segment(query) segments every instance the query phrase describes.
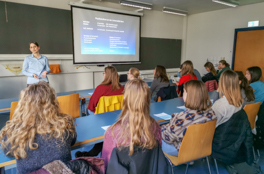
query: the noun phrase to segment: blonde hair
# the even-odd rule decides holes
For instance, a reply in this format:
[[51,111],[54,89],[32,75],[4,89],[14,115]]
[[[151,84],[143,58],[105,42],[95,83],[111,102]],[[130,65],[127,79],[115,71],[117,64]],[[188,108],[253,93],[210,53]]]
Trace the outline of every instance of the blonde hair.
[[38,144],[34,142],[35,135],[37,134],[44,135],[48,139],[53,137],[59,140],[63,143],[70,135],[75,136],[76,132],[74,124],[74,119],[72,116],[61,113],[58,102],[55,95],[55,91],[45,82],[42,81],[38,84],[30,85],[29,87],[21,91],[20,95],[20,99],[13,115],[12,120],[7,121],[6,125],[1,131],[0,136],[1,144],[1,148],[4,149],[9,145],[11,146],[10,150],[6,153],[13,155],[16,159],[25,158],[27,157],[27,149],[35,150],[38,149]]
[[210,62],[206,62],[204,66],[205,67],[209,68],[210,72],[215,76],[217,75],[217,71],[215,70],[214,65]]
[[120,86],[119,80],[119,76],[115,67],[111,66],[107,66],[109,67],[105,67],[105,78],[103,82],[102,81],[101,85],[111,85],[112,83],[111,89],[112,91],[119,90],[121,85]]
[[118,139],[118,146],[126,146],[126,142],[130,140],[129,147],[129,155],[132,155],[134,152],[134,146],[140,146],[144,148],[151,149],[157,145],[156,139],[152,130],[153,124],[155,121],[150,115],[150,103],[151,93],[147,84],[147,83],[139,79],[135,79],[128,82],[125,87],[124,93],[123,108],[120,116],[118,120],[112,127],[112,136],[117,136],[114,133],[114,127],[118,124],[120,124],[121,130],[121,134]]
[[197,110],[204,111],[212,107],[210,106],[212,105],[210,99],[206,86],[202,81],[195,80],[191,80],[185,83],[184,84],[184,89],[185,89],[187,93],[187,97],[185,103],[185,107],[193,110]]
[[182,65],[182,76],[189,74],[190,74],[193,79],[194,74],[195,76],[194,72],[193,63],[190,61],[189,60],[185,61]]
[[129,72],[130,70],[130,74],[132,74],[134,78],[141,79],[139,70],[137,68],[131,67],[133,68],[130,68]]
[[241,106],[243,102],[243,99],[241,95],[240,87],[239,82],[239,78],[237,73],[231,70],[227,70],[223,72],[220,77],[218,91],[221,97],[224,95],[228,101],[230,105],[233,105],[237,107]]

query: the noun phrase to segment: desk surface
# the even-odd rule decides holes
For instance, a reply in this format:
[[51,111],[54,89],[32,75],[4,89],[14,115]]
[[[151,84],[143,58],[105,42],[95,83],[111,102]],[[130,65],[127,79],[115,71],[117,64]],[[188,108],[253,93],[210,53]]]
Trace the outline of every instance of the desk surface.
[[[73,146],[74,150],[76,148],[93,144],[100,142],[103,142],[105,130],[101,128],[103,127],[101,126],[108,126],[114,124],[117,120],[121,111],[122,110],[116,110],[118,111],[109,112],[101,114],[83,117],[76,118],[76,122],[77,138],[75,145]],[[154,116],[154,114],[157,114],[163,112],[170,114],[177,112],[181,112],[183,110],[178,109],[177,106],[181,106],[184,105],[182,98],[175,98],[177,99],[173,99],[156,103],[151,103],[150,110],[151,114],[150,115],[158,122],[163,122],[164,120],[158,117]],[[1,167],[13,164],[16,162],[13,158],[6,157],[2,151],[0,154],[0,167]]]

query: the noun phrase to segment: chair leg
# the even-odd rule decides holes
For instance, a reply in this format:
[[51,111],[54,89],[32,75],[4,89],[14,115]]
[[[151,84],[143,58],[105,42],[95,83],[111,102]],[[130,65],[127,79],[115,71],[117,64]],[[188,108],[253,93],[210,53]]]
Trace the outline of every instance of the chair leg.
[[211,174],[210,166],[208,157],[206,157],[207,162],[208,166],[209,172]]
[[260,154],[259,149],[257,149],[258,159],[260,159]]
[[174,174],[173,167],[174,166],[168,157],[165,155],[165,157],[168,161],[170,164],[171,169],[172,173],[173,174]]
[[256,158],[254,146],[252,147],[253,151],[254,161],[258,160]]
[[186,167],[186,171],[185,174],[187,174],[189,165],[189,162],[188,162]]
[[214,161],[216,169],[217,174],[219,174],[218,167],[216,159],[214,159]]

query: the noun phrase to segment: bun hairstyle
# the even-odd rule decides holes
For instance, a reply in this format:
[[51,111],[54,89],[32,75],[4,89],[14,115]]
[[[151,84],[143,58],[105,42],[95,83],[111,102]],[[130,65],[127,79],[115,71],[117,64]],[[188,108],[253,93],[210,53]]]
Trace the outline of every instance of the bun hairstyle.
[[223,63],[222,64],[226,66],[224,67],[230,67],[230,65],[224,60],[220,60],[219,63]]
[[130,70],[130,73],[135,77],[133,78],[141,79],[140,75],[140,71],[136,68],[132,67],[133,68],[130,68],[129,72]]

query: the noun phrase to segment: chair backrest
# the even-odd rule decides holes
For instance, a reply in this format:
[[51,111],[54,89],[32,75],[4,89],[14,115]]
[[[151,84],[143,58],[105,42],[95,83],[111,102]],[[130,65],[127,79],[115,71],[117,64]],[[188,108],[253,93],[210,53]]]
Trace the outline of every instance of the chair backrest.
[[79,99],[79,95],[80,94],[76,93],[74,94],[73,94],[62,96],[57,97],[57,99],[59,103],[60,108],[62,112],[62,113],[71,115],[72,116],[75,118],[79,117],[80,115]]
[[176,86],[170,86],[170,85],[167,87],[160,88],[160,89],[157,93],[157,102],[159,102],[159,97],[160,99],[160,101],[168,100],[170,99],[177,98],[178,96],[176,90]]
[[250,123],[251,129],[254,129],[255,125],[255,121],[257,114],[258,114],[261,103],[262,102],[256,102],[258,103],[249,104],[245,105],[244,108],[245,111],[248,117],[248,119]]
[[127,74],[120,74],[119,77],[119,82],[126,82],[127,80]]
[[208,92],[213,91],[218,89],[218,85],[216,80],[209,80],[211,81],[206,81],[205,84],[207,88]]
[[10,116],[10,121],[12,119],[14,112],[18,104],[18,100],[17,102],[13,102],[11,103]]
[[214,135],[216,123],[216,119],[208,122],[199,124],[195,124],[188,126],[182,142],[180,148],[178,156],[178,164],[180,164],[195,160],[201,158],[211,155],[212,151],[212,143]]
[[151,149],[143,148],[138,146],[134,146],[134,152],[130,157],[129,152],[129,146],[117,147],[115,147],[112,151],[111,157],[108,163],[107,168],[106,174],[114,174],[118,173],[122,174],[124,173],[135,174],[139,173],[150,174],[170,174],[172,173],[172,169],[168,161],[165,157],[159,143],[157,143],[157,146]]
[[99,100],[96,107],[95,114],[98,114],[112,111],[119,110],[123,108],[123,93],[122,95],[106,96],[99,97],[101,98]]

